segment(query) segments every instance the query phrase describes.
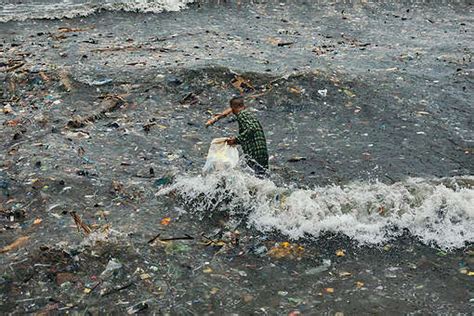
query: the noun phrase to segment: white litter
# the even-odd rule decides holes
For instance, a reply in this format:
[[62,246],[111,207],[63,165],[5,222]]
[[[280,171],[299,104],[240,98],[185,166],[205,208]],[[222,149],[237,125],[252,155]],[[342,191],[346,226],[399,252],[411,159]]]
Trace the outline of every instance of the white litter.
[[322,96],[322,97],[326,97],[327,95],[328,90],[326,89],[321,89],[323,90],[318,90],[318,94]]
[[229,146],[226,142],[227,138],[217,138],[212,140],[208,153],[207,159],[205,164],[203,168],[203,173],[209,173],[221,171],[234,168],[238,163],[239,159],[239,155],[238,151],[236,147]]

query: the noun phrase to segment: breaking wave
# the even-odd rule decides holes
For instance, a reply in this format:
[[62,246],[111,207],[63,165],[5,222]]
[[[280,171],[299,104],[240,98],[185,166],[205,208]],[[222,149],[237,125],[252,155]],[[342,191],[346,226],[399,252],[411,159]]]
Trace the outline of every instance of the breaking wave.
[[200,176],[179,176],[173,184],[159,191],[157,195],[164,195],[173,192],[181,199],[186,211],[199,214],[203,217],[215,212],[229,212],[231,220],[246,218],[248,226],[255,228],[263,233],[277,231],[294,240],[309,236],[317,237],[326,232],[341,233],[362,244],[371,245],[381,244],[402,235],[406,230],[425,244],[446,249],[460,248],[474,241],[474,176],[448,178],[433,180],[413,178],[389,185],[382,183],[355,182],[341,186],[336,185],[304,189],[288,186],[279,186],[269,179],[259,179],[245,173],[235,171],[227,174]]
[[48,19],[71,18],[79,16],[85,16],[102,11],[121,11],[151,13],[160,13],[164,11],[178,11],[186,7],[186,5],[193,2],[193,0],[64,0],[60,1],[48,0],[26,0],[28,1],[7,0],[2,5],[0,12],[0,22],[13,21],[11,20],[21,21],[29,19]]

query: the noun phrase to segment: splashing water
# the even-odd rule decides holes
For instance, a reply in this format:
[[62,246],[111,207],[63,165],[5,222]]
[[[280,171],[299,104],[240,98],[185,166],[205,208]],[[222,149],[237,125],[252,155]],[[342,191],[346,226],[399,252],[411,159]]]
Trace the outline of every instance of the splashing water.
[[150,13],[160,13],[164,11],[178,11],[186,7],[187,4],[194,2],[194,0],[64,0],[60,1],[48,0],[28,0],[24,1],[10,0],[3,4],[0,10],[0,22],[4,22],[12,20],[22,21],[28,19],[48,19],[71,18],[79,16],[86,16],[101,11],[121,11]]
[[191,212],[202,216],[214,212],[228,212],[232,220],[246,218],[248,225],[262,232],[278,231],[294,240],[307,236],[319,237],[323,232],[342,233],[362,244],[380,244],[401,235],[406,230],[426,244],[447,249],[462,247],[474,240],[474,190],[472,186],[474,180],[472,176],[432,180],[415,178],[389,185],[378,182],[371,183],[356,182],[341,186],[316,187],[312,189],[301,189],[294,186],[279,186],[269,179],[260,179],[236,170],[219,175],[195,176],[179,176],[172,185],[161,190],[157,195],[165,195],[174,191],[185,206],[192,206]]

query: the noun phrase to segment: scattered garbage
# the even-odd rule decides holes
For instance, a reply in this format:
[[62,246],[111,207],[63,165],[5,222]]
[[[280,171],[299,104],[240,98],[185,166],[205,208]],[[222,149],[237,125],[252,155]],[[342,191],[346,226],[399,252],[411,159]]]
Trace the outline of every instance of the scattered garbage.
[[323,259],[322,264],[319,266],[306,270],[305,273],[307,275],[313,275],[318,274],[322,272],[327,271],[331,265],[331,260],[327,259]]
[[231,82],[231,85],[235,88],[241,93],[249,92],[255,90],[250,80],[238,75],[235,75]]
[[171,183],[172,181],[172,177],[163,177],[154,181],[154,185],[155,187],[159,187],[167,185]]
[[289,88],[289,92],[290,92],[296,95],[299,95],[305,92],[305,90],[299,87],[291,87]]
[[0,171],[0,187],[2,195],[7,196],[8,196],[9,192],[10,181],[8,180],[7,176],[4,172]]
[[287,242],[279,242],[281,243],[277,243],[268,251],[267,255],[276,259],[288,258],[292,259],[299,258],[304,254],[304,247],[300,245]]
[[106,78],[104,79],[95,80],[88,83],[91,85],[98,86],[100,86],[105,85],[112,82],[114,80],[110,78]]
[[288,162],[297,162],[302,161],[307,159],[306,157],[298,156],[294,156],[290,158],[289,157]]
[[261,255],[259,256],[266,254],[268,252],[268,248],[264,245],[260,245],[260,246],[255,248],[253,251],[256,255]]
[[75,211],[71,211],[70,214],[73,218],[77,228],[78,232],[79,232],[83,231],[85,235],[89,235],[92,231],[92,230],[88,225],[84,223],[80,217]]
[[342,89],[342,90],[344,94],[346,94],[348,97],[353,98],[356,96],[354,92],[349,89],[345,88]]
[[131,315],[136,314],[144,310],[148,309],[149,306],[147,302],[141,302],[132,306],[127,309],[127,314]]
[[291,303],[296,304],[300,304],[304,301],[303,300],[299,298],[289,297],[288,296],[288,301]]
[[166,226],[170,224],[171,220],[171,218],[170,217],[166,217],[164,218],[160,221],[160,223],[161,225]]
[[17,239],[12,243],[0,249],[0,253],[5,253],[10,251],[15,250],[25,245],[30,238],[27,236],[22,236]]
[[117,273],[117,271],[121,269],[123,266],[117,259],[113,258],[107,263],[107,265],[105,269],[100,275],[101,279],[105,280],[110,279],[113,275]]

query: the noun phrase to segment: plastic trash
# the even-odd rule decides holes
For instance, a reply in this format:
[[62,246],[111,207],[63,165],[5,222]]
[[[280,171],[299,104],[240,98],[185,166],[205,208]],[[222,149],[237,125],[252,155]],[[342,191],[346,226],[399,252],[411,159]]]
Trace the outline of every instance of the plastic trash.
[[118,259],[112,258],[108,263],[105,270],[101,273],[100,277],[103,279],[108,279],[113,276],[116,272],[122,268],[122,264],[117,260]]
[[312,275],[320,273],[328,270],[331,265],[331,260],[327,259],[323,259],[322,264],[319,266],[314,267],[309,269],[306,271],[305,272],[306,275]]
[[149,308],[149,306],[146,301],[145,302],[141,302],[132,306],[127,309],[127,313],[128,315],[132,315],[144,310],[148,308]]
[[89,83],[92,85],[97,86],[99,86],[104,85],[112,82],[113,80],[114,79],[106,78],[105,79],[95,80]]
[[166,185],[170,183],[171,183],[172,180],[171,177],[162,177],[162,178],[155,180],[154,185],[157,187],[165,186]]
[[207,159],[205,164],[203,168],[203,173],[210,173],[224,170],[234,168],[238,164],[239,158],[239,154],[237,148],[230,146],[226,143],[227,138],[217,138],[212,140],[208,153]]

